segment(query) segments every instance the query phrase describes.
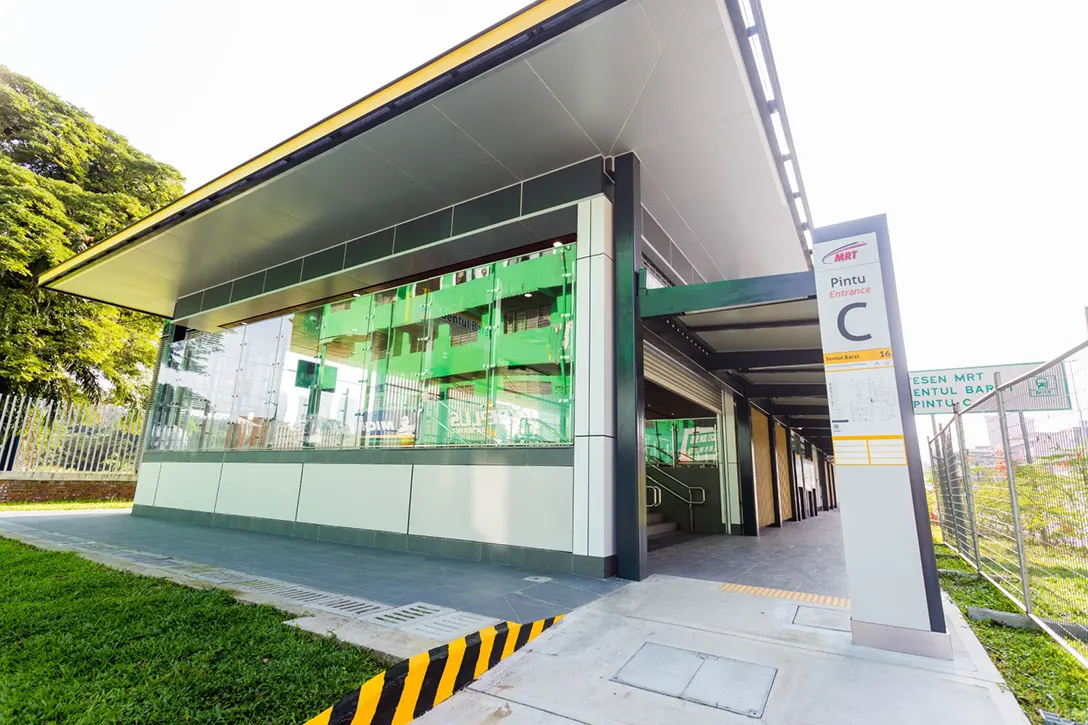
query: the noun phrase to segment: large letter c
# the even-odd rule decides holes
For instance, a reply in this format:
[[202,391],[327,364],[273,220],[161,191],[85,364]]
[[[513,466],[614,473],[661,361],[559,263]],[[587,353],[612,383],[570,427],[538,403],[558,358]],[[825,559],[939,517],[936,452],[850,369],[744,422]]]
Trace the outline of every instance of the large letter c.
[[858,302],[846,305],[840,311],[838,315],[837,322],[839,331],[845,339],[856,342],[865,341],[871,339],[872,335],[868,333],[860,335],[855,335],[849,332],[846,327],[846,317],[848,312],[856,308],[864,308],[868,304],[864,302]]

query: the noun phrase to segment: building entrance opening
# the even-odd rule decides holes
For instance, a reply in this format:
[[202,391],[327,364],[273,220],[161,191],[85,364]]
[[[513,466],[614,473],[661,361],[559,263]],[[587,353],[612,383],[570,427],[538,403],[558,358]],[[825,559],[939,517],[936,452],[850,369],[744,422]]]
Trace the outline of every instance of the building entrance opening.
[[723,463],[722,427],[716,412],[683,397],[658,384],[646,380],[645,387],[646,412],[645,435],[647,503],[647,547],[652,551],[692,540],[704,535],[726,533],[724,468]]

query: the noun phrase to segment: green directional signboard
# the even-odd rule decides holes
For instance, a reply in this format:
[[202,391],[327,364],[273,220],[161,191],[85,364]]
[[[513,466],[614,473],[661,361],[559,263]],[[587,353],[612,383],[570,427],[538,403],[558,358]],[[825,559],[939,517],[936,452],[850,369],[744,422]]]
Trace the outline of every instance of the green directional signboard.
[[[913,371],[909,375],[914,413],[919,414],[952,413],[954,405],[961,411],[972,412],[967,406],[994,390],[994,373],[999,373],[1002,383],[1011,381],[1036,369],[1041,363],[1025,363]],[[1004,394],[1005,409],[1012,412],[1067,410],[1071,407],[1064,367],[1060,363],[1028,377],[1015,385]],[[996,406],[987,406],[974,412],[994,412]]]

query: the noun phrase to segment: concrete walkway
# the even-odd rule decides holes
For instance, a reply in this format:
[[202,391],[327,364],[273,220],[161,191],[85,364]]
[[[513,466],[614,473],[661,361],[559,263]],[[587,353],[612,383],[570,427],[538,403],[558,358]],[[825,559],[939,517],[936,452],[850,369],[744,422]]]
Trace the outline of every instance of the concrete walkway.
[[625,584],[617,580],[600,580],[522,568],[437,557],[418,553],[361,547],[135,517],[123,512],[72,512],[14,516],[0,515],[0,536],[6,525],[22,527],[31,534],[36,531],[51,532],[270,578],[394,606],[421,602],[503,620],[525,623],[567,612]]
[[559,725],[568,723],[700,725],[763,722],[778,725],[1024,725],[1027,721],[1012,695],[1003,689],[1002,679],[952,604],[945,605],[956,656],[951,662],[875,650],[851,645],[847,610],[800,604],[782,599],[723,591],[719,583],[659,575],[628,586],[577,610],[516,656],[504,661],[464,691],[423,717],[419,722],[452,725]]
[[[559,625],[424,717],[421,722],[458,724],[555,725],[566,723],[765,723],[808,725],[830,724],[1023,725],[1027,721],[982,648],[951,602],[945,608],[956,657],[950,662],[857,647],[850,642],[848,609],[722,589],[725,582],[844,598],[848,596],[837,513],[832,512],[778,529],[764,529],[759,538],[704,537],[651,553],[652,577],[638,584],[587,579],[502,566],[168,522],[111,513],[0,517],[0,533],[18,537],[48,532],[240,571],[396,606],[422,601],[496,618],[526,621],[571,611]],[[293,622],[318,633],[330,632],[367,646],[390,639],[365,623],[331,624],[327,617],[309,617]],[[401,636],[397,646],[382,650],[403,657],[431,646],[426,640]]]
[[849,597],[839,511],[828,511],[800,522],[787,522],[780,528],[768,527],[761,529],[758,537],[730,536],[706,536],[652,552],[649,556],[650,568],[653,573],[842,597]]

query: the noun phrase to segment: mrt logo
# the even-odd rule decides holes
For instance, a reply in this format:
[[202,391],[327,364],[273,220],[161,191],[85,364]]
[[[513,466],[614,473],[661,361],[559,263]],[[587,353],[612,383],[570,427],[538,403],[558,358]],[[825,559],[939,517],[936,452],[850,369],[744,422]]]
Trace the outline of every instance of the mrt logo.
[[862,248],[868,245],[863,241],[853,241],[831,251],[822,258],[823,264],[832,264],[842,262],[856,260],[858,251]]

